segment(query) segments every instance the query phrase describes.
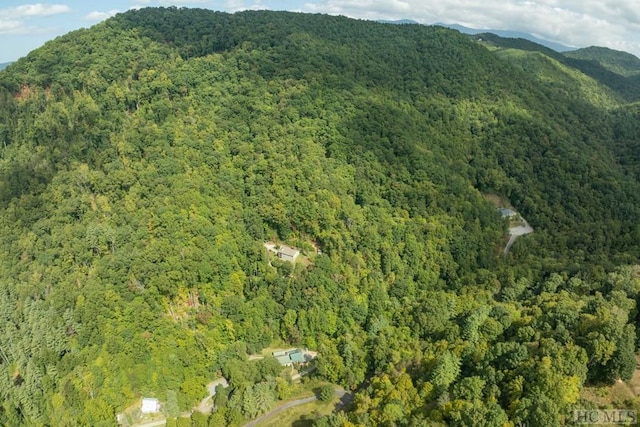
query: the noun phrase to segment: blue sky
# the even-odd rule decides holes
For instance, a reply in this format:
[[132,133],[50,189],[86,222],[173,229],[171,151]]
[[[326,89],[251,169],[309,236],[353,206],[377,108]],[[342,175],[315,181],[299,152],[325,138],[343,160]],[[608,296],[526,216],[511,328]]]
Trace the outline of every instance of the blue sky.
[[264,9],[336,14],[365,19],[412,19],[424,24],[440,22],[452,24],[457,23],[471,28],[521,31],[531,33],[544,39],[576,47],[595,45],[631,52],[640,57],[640,2],[636,0],[402,0],[113,0],[107,1],[75,0],[58,0],[51,2],[27,2],[23,0],[0,0],[0,63],[16,60],[49,40],[78,28],[89,27],[115,14],[129,9],[150,6],[171,6],[198,7],[231,12],[248,9]]

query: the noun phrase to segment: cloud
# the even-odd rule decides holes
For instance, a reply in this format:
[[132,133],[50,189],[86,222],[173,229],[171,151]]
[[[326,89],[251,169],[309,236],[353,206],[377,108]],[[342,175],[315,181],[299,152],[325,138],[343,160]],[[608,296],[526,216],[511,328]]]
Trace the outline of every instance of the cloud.
[[637,0],[484,0],[480,2],[476,0],[439,0],[435,2],[425,2],[421,0],[318,0],[307,2],[303,7],[303,11],[318,13],[339,14],[362,19],[394,19],[409,18],[425,24],[440,22],[455,23],[478,29],[513,30],[528,32],[549,40],[573,46],[599,45],[627,51],[640,55],[640,9],[637,5]]
[[84,17],[85,20],[100,21],[104,20],[113,16],[120,12],[119,10],[115,9],[106,12],[102,12],[96,11],[91,12]]
[[49,17],[55,15],[72,12],[70,6],[59,4],[27,4],[14,7],[4,8],[0,8],[0,34],[30,34],[36,32],[41,32],[42,28],[29,26],[25,21],[34,18]]
[[405,1],[401,0],[346,0],[342,1],[338,0],[328,0],[319,2],[305,4],[303,10],[316,13],[322,13],[337,14],[367,19],[395,19],[401,15],[405,17],[410,14],[415,14],[416,8],[423,9],[426,7],[421,1],[409,0]]
[[16,18],[29,17],[43,17],[72,12],[70,6],[59,4],[52,4],[54,5],[38,3],[39,4],[28,4],[10,8],[2,9],[0,11],[3,15]]
[[10,20],[0,19],[0,35],[5,34],[13,34],[22,32],[24,28],[22,22],[14,20]]
[[253,4],[246,4],[246,1],[242,0],[228,0],[223,4],[226,11],[232,12],[236,12],[248,10],[265,10],[270,8],[262,4],[260,0],[256,0]]
[[163,5],[172,5],[191,4],[198,4],[213,3],[213,1],[211,0],[161,0],[157,3],[159,3]]
[[159,5],[162,6],[186,6],[210,4],[212,5],[215,2],[212,0],[151,0],[136,0],[135,3],[130,6],[129,9],[139,9],[147,7]]

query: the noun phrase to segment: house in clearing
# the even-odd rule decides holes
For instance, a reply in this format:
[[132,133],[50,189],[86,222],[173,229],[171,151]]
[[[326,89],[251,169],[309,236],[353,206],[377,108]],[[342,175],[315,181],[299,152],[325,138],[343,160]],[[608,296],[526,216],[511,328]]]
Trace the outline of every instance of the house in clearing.
[[292,247],[282,245],[282,246],[279,247],[277,254],[278,258],[279,258],[285,261],[290,261],[288,262],[294,263],[296,259],[300,254],[300,251]]
[[511,209],[507,208],[500,208],[498,210],[503,218],[511,218],[517,216],[517,213]]
[[292,349],[294,350],[281,351],[277,351],[272,353],[273,355],[278,361],[282,366],[290,366],[294,363],[306,363],[306,359],[301,349]]
[[268,250],[276,254],[279,259],[293,263],[295,263],[296,259],[300,255],[300,251],[296,248],[285,245],[278,245],[274,243],[270,242],[266,242],[264,245]]
[[142,401],[141,408],[141,412],[144,414],[151,414],[156,413],[160,411],[160,404],[158,399],[154,398],[143,398]]

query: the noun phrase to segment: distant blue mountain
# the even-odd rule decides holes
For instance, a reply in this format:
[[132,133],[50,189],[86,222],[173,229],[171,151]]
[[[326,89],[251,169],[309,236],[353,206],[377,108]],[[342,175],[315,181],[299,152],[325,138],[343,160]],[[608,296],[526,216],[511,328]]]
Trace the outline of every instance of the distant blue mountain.
[[380,23],[399,24],[419,24],[418,22],[413,20],[407,19],[402,19],[400,20],[378,20],[376,21]]
[[474,29],[455,24],[450,24],[438,23],[434,25],[438,25],[457,30],[463,33],[468,34],[492,33],[505,38],[520,38],[528,40],[549,48],[559,52],[563,52],[575,50],[577,49],[558,43],[548,41],[534,36],[528,33],[504,30],[480,29]]
[[[434,24],[456,30],[466,34],[492,33],[505,38],[520,38],[528,40],[559,52],[564,52],[576,50],[578,48],[571,47],[558,43],[548,41],[534,36],[528,33],[516,31],[504,30],[480,29],[474,29],[457,24],[451,24],[438,23]],[[402,19],[400,20],[378,20],[375,22],[394,24],[419,24],[418,22],[410,19]]]
[[4,63],[0,63],[0,70],[2,70],[6,68],[6,67],[12,63],[13,62],[8,62]]

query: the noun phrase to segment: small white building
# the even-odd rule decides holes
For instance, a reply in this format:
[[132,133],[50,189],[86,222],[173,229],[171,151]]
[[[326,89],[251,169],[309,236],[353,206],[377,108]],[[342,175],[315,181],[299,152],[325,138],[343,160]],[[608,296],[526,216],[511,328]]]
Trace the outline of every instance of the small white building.
[[158,399],[154,398],[143,398],[142,401],[141,408],[141,412],[144,414],[149,414],[158,413],[160,410],[160,403]]
[[279,245],[275,243],[271,242],[265,242],[264,245],[266,249],[276,254],[279,259],[293,263],[295,263],[296,259],[300,255],[300,251],[296,248],[285,245]]
[[277,255],[281,260],[292,262],[293,263],[299,255],[300,251],[295,248],[283,245],[278,249]]

